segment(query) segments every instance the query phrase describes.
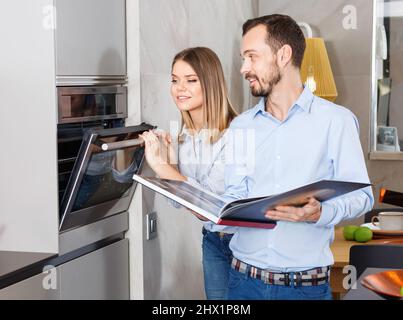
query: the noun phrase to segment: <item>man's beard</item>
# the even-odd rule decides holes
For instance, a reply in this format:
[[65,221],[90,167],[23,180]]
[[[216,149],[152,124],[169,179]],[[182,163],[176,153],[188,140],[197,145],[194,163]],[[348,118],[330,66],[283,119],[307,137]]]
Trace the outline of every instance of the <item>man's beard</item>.
[[258,97],[268,97],[270,96],[275,85],[276,85],[281,81],[282,77],[282,76],[279,69],[277,65],[274,65],[272,69],[273,69],[272,75],[270,79],[265,81],[265,77],[261,80],[256,77],[254,77],[260,86],[257,88],[251,88],[251,92],[253,96]]

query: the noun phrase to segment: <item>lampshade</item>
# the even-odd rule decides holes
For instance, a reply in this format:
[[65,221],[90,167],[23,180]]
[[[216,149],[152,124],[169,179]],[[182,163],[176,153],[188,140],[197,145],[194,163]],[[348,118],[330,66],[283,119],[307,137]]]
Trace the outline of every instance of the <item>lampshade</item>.
[[338,94],[329,60],[324,41],[322,38],[306,38],[306,48],[302,63],[301,70],[300,69],[302,82],[316,95],[333,102],[336,100]]

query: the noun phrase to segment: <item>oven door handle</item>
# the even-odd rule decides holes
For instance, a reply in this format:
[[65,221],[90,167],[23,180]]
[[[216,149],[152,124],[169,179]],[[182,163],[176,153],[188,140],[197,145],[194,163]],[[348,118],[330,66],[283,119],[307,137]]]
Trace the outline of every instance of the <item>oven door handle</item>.
[[125,140],[116,142],[108,143],[103,143],[101,146],[102,150],[105,151],[111,151],[119,149],[122,149],[135,146],[140,146],[144,144],[144,140],[141,138],[135,138],[137,139]]

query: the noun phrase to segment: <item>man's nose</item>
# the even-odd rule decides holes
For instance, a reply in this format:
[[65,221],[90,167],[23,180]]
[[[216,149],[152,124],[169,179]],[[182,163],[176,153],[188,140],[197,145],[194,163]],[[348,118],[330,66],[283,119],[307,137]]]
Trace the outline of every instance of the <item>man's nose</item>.
[[241,74],[243,75],[250,71],[250,69],[249,65],[245,60],[242,64],[240,71]]

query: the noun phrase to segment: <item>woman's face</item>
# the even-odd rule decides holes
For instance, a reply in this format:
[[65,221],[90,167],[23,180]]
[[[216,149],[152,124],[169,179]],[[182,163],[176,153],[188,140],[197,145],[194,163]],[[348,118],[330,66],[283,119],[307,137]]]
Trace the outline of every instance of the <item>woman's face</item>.
[[203,96],[200,81],[196,73],[193,69],[188,63],[181,60],[179,60],[173,65],[172,76],[171,94],[176,104],[180,111],[193,111],[199,108],[202,108],[203,100]]

